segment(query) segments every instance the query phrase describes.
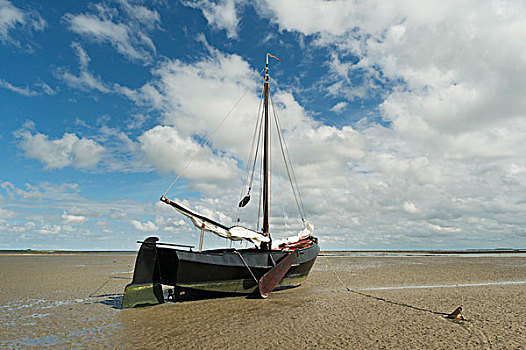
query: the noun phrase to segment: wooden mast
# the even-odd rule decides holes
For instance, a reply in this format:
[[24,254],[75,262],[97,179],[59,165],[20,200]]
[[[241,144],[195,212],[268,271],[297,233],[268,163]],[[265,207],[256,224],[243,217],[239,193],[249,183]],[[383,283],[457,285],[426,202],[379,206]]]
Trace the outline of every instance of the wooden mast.
[[[269,227],[270,205],[270,198],[269,194],[270,190],[269,175],[270,167],[269,138],[269,118],[268,114],[269,94],[269,86],[268,63],[268,53],[266,56],[266,62],[264,80],[264,139],[263,162],[263,224],[262,229],[264,235],[270,237]],[[262,249],[271,249],[271,242],[266,243],[264,241],[261,246]]]

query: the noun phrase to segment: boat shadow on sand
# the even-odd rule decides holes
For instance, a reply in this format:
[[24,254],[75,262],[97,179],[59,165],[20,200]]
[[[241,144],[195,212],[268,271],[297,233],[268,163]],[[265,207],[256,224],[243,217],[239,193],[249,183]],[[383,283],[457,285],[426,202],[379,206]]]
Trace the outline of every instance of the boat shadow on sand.
[[[122,304],[124,293],[115,293],[113,294],[107,294],[93,295],[92,298],[96,298],[101,300],[93,301],[93,304],[100,304],[108,306],[114,309],[123,309]],[[179,300],[175,302],[168,300],[167,290],[163,290],[164,299],[164,303],[177,303],[209,299],[215,299],[233,297],[240,297],[229,293],[217,293],[199,297],[194,298],[190,300]],[[244,297],[251,299],[259,297],[256,295],[248,295]],[[143,305],[136,305],[138,307],[152,306],[148,304]]]
[[92,302],[95,304],[102,304],[108,306],[109,306],[114,309],[122,309],[122,307],[123,293],[117,293],[113,294],[104,294],[92,296],[95,298],[104,298],[104,299]]
[[[122,304],[124,293],[115,293],[111,294],[107,294],[93,295],[92,298],[97,298],[102,300],[93,301],[93,304],[100,304],[108,306],[114,309],[123,309]],[[166,288],[163,291],[164,303],[172,303],[174,304],[183,303],[200,300],[214,299],[231,298],[236,297],[238,298],[242,296],[229,293],[208,293],[199,297],[195,297],[191,299],[186,300],[182,300],[172,301],[168,299],[168,293]],[[262,299],[258,294],[248,294],[241,297],[248,299]],[[141,307],[152,306],[148,304],[143,305],[139,305],[136,307]],[[276,290],[287,290],[291,288],[279,288]]]

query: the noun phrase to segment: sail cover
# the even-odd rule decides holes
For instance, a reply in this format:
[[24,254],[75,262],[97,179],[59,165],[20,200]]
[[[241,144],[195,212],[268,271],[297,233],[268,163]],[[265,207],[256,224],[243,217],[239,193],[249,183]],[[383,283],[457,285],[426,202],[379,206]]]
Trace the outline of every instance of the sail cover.
[[244,239],[253,242],[258,248],[262,242],[269,242],[270,238],[256,231],[239,226],[228,227],[193,211],[179,203],[174,202],[165,197],[161,197],[161,201],[165,202],[173,207],[182,214],[188,217],[197,228],[217,234],[219,236],[233,240],[239,241]]

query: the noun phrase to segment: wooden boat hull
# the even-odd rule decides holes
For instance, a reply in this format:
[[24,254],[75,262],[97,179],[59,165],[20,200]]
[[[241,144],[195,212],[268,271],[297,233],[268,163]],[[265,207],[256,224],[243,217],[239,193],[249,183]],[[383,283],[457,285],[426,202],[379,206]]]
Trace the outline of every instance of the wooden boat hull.
[[[123,300],[123,307],[130,307],[160,303],[164,302],[161,285],[166,285],[174,287],[175,301],[191,300],[224,296],[229,295],[248,295],[258,292],[258,281],[280,261],[288,255],[291,251],[277,250],[266,251],[253,249],[236,250],[232,249],[226,249],[197,252],[170,248],[157,243],[157,238],[151,236],[142,244],[137,257],[132,283],[126,287]],[[281,289],[297,287],[305,281],[319,252],[319,247],[316,238],[313,244],[308,247],[298,250],[298,257],[291,267],[277,285],[275,289]]]

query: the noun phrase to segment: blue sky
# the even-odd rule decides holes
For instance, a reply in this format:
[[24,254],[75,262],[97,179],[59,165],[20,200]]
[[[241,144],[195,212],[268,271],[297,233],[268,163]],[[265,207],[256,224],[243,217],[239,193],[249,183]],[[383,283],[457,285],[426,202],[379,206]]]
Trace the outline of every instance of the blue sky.
[[[284,60],[271,62],[273,94],[308,214],[324,249],[433,249],[525,247],[526,171],[525,120],[526,42],[526,7],[521,1],[496,1],[481,7],[479,1],[366,1],[261,1],[256,4],[242,0],[207,1],[136,1],[50,2],[0,0],[0,190],[0,249],[136,249],[135,242],[153,234],[168,242],[196,245],[199,233],[187,219],[157,200],[197,150],[200,154],[167,196],[228,225],[234,222],[251,135],[251,126],[258,106],[259,77],[268,51]],[[272,232],[280,239],[301,229],[292,199],[286,199],[284,171],[275,172]],[[207,146],[201,145],[244,92],[246,96]],[[224,246],[224,240],[207,236],[206,247]]]

